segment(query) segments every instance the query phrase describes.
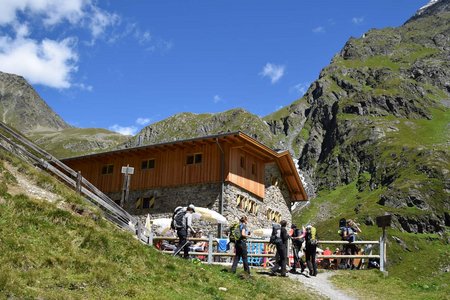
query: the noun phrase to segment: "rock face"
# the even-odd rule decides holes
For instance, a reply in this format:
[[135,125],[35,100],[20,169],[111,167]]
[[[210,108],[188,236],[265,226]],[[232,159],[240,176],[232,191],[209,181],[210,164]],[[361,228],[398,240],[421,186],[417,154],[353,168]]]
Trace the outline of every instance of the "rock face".
[[257,116],[242,109],[235,109],[224,112],[215,114],[204,114],[184,113],[178,114],[159,122],[150,125],[141,130],[138,134],[120,147],[132,147],[150,144],[160,143],[205,136],[237,131],[241,131],[247,134],[271,147],[276,148],[276,137],[271,133],[268,125]]
[[[410,232],[435,232],[445,230],[445,217],[450,209],[449,147],[450,51],[450,1],[442,0],[430,5],[400,27],[369,31],[361,39],[351,38],[333,59],[330,65],[323,69],[318,79],[309,88],[305,96],[289,107],[264,118],[275,134],[284,135],[285,145],[294,153],[298,153],[300,168],[312,178],[318,190],[328,190],[357,181],[362,177],[367,177],[364,187],[359,187],[359,193],[372,193],[384,211],[397,211],[398,228]],[[397,209],[416,209],[417,214],[402,215]],[[436,130],[444,133],[436,135]]]
[[71,127],[44,102],[31,86],[27,82],[23,77],[15,75],[0,72],[0,115],[3,122],[11,125],[22,132],[45,131],[51,130],[57,131]]
[[69,125],[44,102],[32,87],[23,77],[15,75],[0,72],[0,113],[1,121],[23,133],[37,144],[57,157],[66,157],[107,150],[123,142],[128,138],[117,133],[105,129],[85,128],[76,128]]

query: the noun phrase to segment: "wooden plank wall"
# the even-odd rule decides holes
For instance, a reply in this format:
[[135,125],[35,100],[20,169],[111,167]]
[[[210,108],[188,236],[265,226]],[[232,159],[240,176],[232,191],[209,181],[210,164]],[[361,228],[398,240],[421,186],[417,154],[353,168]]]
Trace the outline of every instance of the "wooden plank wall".
[[[244,148],[238,147],[232,147],[229,151],[229,172],[227,180],[245,189],[262,198],[264,198],[264,193],[265,189],[264,182],[264,162],[255,156],[250,153],[245,151]],[[256,166],[255,174],[252,174],[252,167],[253,163]],[[244,160],[244,167],[241,167],[241,156]]]
[[[123,152],[70,160],[64,162],[76,171],[81,171],[82,175],[101,190],[106,193],[115,192],[121,192],[123,177],[121,173],[121,167],[128,165],[135,168],[135,173],[131,177],[130,190],[136,190],[190,184],[220,182],[220,151],[215,143],[206,143],[204,144],[194,144],[187,146],[183,143],[182,147],[171,145],[166,147],[152,148],[144,150],[132,150]],[[186,159],[188,154],[194,154],[197,153],[202,153],[202,163],[198,164],[186,165]],[[155,169],[141,170],[141,162],[148,159],[155,159]],[[113,163],[114,167],[113,174],[103,175],[101,173],[102,166]]]

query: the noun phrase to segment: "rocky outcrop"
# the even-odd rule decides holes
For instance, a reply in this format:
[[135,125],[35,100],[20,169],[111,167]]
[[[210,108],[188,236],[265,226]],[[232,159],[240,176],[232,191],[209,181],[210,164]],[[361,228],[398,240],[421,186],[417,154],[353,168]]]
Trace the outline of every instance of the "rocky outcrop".
[[276,137],[271,133],[268,125],[257,116],[250,113],[242,109],[235,109],[224,112],[215,114],[204,114],[184,113],[178,114],[159,122],[150,125],[146,127],[119,148],[125,148],[173,141],[236,131],[242,131],[260,141],[270,147],[277,148]]
[[[450,103],[450,39],[450,16],[449,1],[442,0],[435,3],[400,27],[369,31],[360,38],[351,38],[333,59],[331,64],[322,70],[318,79],[312,83],[304,97],[285,109],[265,117],[273,132],[294,143],[289,144],[293,153],[298,153],[300,169],[312,178],[318,190],[327,190],[358,181],[362,174],[370,174],[364,185],[359,185],[358,190],[362,193],[379,190],[378,203],[386,211],[397,212],[398,228],[410,232],[439,232],[445,229],[445,217],[450,209],[450,181],[449,177],[450,157],[444,149],[449,147],[448,125],[435,129],[431,124],[446,121],[441,112],[447,111]],[[434,130],[447,130],[447,133],[430,141],[423,141]],[[425,130],[416,139],[404,137],[420,129]],[[397,211],[411,208],[418,209],[416,214],[402,214]]]
[[57,131],[71,127],[44,102],[29,83],[23,77],[11,74],[0,72],[0,111],[1,121],[10,125],[23,132],[48,131]]

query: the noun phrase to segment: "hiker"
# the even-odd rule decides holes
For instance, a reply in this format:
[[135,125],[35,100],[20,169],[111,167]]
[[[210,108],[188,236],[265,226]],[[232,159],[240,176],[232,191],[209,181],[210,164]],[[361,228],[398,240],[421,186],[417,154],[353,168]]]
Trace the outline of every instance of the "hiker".
[[192,203],[190,205],[175,215],[174,220],[176,224],[175,225],[179,242],[177,249],[175,251],[175,255],[182,250],[184,250],[184,258],[187,259],[189,258],[189,243],[187,239],[189,231],[193,234],[196,234],[196,231],[192,227],[192,213],[195,212],[195,207]]
[[309,274],[312,276],[317,276],[317,268],[316,255],[317,243],[316,228],[314,227],[310,224],[308,224],[306,228],[305,239],[306,247],[305,245],[305,250],[306,262],[309,270]]
[[247,229],[248,220],[247,216],[242,216],[240,220],[239,228],[240,236],[234,241],[235,245],[235,254],[232,265],[231,270],[232,273],[236,273],[236,269],[240,259],[242,258],[243,265],[244,271],[250,274],[250,270],[248,262],[247,253],[247,246],[246,241],[250,234],[250,233]]
[[286,278],[287,248],[287,244],[289,237],[287,233],[286,228],[287,223],[284,219],[280,223],[281,228],[277,228],[273,227],[273,230],[271,240],[272,243],[275,244],[277,251],[275,264],[271,270],[271,275],[275,275],[279,268],[281,268],[281,276]]
[[[356,244],[352,244],[356,239],[356,235],[361,232],[361,230],[358,225],[357,223],[350,219],[346,220],[346,225],[343,234],[343,240],[347,240],[350,244],[344,245],[344,254],[349,255],[353,255],[357,254],[358,250],[358,248]],[[346,267],[348,268],[352,268],[353,270],[353,259],[348,259],[346,263]]]
[[[323,260],[322,258],[321,264],[322,268],[326,269],[330,268],[331,264],[331,262],[330,258],[324,258]],[[328,256],[333,254],[329,247],[326,247],[322,254],[325,256]]]
[[294,263],[290,271],[288,272],[295,274],[297,273],[296,269],[298,264],[300,266],[302,274],[305,268],[305,267],[301,258],[304,255],[300,255],[301,250],[303,252],[302,247],[304,240],[304,231],[299,229],[295,224],[292,224],[291,227],[290,236],[292,240],[292,244],[294,256]]

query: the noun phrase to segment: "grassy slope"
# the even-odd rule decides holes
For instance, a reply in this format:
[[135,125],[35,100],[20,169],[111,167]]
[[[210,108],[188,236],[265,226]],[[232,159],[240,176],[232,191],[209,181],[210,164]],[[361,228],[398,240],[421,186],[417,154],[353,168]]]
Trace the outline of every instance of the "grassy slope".
[[[162,254],[141,244],[128,233],[122,231],[100,217],[96,209],[85,204],[83,200],[50,177],[29,167],[23,163],[0,152],[0,298],[41,299],[109,299],[113,298],[156,299],[256,299],[280,298],[285,299],[312,298],[298,285],[289,289],[283,288],[286,282],[280,278],[261,278],[257,276],[244,280],[233,274],[222,272],[219,266],[195,265],[187,261]],[[7,191],[17,185],[17,180],[4,166],[4,158],[16,166],[19,172],[33,178],[38,185],[59,194],[65,200],[55,203],[33,199],[23,194],[12,195]],[[227,287],[227,292],[219,291],[219,287]]]
[[61,131],[53,132],[43,132],[29,133],[28,136],[35,143],[53,155],[59,158],[70,157],[93,153],[106,151],[114,148],[128,139],[128,137],[105,129],[97,128],[69,128]]
[[[448,271],[450,264],[450,247],[448,243],[448,231],[443,238],[433,234],[416,234],[401,232],[391,227],[388,231],[388,265],[389,277],[385,278],[377,271],[340,272],[334,279],[335,283],[339,286],[353,290],[357,290],[362,294],[366,294],[368,298],[419,299],[446,299],[450,291],[450,275]],[[372,219],[387,212],[400,212],[404,215],[418,215],[423,212],[416,208],[391,208],[377,204],[380,194],[384,191],[383,187],[370,191],[367,187],[361,191],[361,186],[367,178],[361,175],[359,180],[331,191],[321,191],[311,204],[293,218],[299,224],[305,224],[311,221],[317,225],[321,239],[339,239],[337,233],[338,221],[341,217],[356,219],[361,225],[363,233],[360,237],[365,240],[378,240],[381,234],[381,230],[375,226],[364,226],[365,219],[370,216]],[[448,122],[450,118],[450,110],[441,110],[433,109],[433,120],[401,120],[395,119],[395,126],[399,130],[390,132],[387,136],[383,144],[390,152],[384,152],[382,160],[397,159],[398,155],[409,155],[416,156],[414,151],[404,151],[403,149],[433,148],[435,150],[444,150],[449,141]],[[403,183],[408,186],[415,182],[423,182],[422,175],[417,171],[416,166],[421,164],[425,158],[418,156],[408,160],[416,163],[401,171],[400,176],[397,180],[398,187]],[[433,182],[429,180],[424,186],[437,195],[437,199],[442,198],[444,192],[441,181]],[[442,211],[443,203],[439,201],[432,206]],[[380,117],[378,121],[389,125],[389,118]],[[393,236],[401,239],[405,243],[405,247],[394,240]],[[442,167],[448,168],[448,162],[444,159]],[[391,157],[390,153],[397,153],[396,158]]]

